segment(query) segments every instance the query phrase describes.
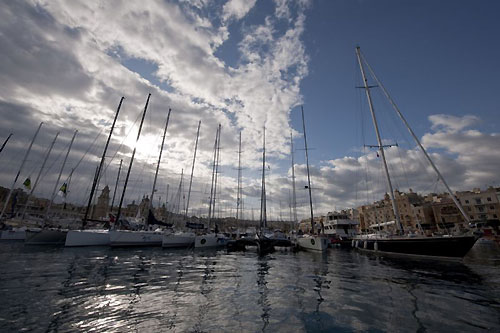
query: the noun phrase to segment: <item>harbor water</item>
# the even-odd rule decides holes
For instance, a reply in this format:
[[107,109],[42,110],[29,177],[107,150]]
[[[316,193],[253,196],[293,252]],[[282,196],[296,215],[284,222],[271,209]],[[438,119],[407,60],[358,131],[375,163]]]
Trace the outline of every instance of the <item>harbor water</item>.
[[495,245],[477,244],[463,261],[440,261],[369,255],[350,250],[330,249],[325,253],[279,251],[260,258],[254,251],[228,253],[223,250],[213,251],[146,249],[76,248],[28,246],[21,243],[0,243],[0,330],[4,332],[32,331],[37,332],[71,332],[80,331],[111,332],[256,332],[260,331],[279,332],[421,331],[500,331],[500,249]]

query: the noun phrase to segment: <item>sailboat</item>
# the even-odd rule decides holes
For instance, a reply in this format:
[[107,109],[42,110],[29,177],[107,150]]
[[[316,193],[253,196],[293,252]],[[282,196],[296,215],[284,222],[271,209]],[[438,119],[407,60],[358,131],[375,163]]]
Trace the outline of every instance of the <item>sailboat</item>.
[[300,248],[308,250],[319,251],[326,251],[328,247],[329,240],[324,234],[323,228],[317,228],[314,219],[313,208],[312,193],[309,168],[308,155],[307,141],[303,107],[301,107],[302,119],[304,136],[304,140],[306,161],[308,181],[308,189],[310,208],[311,232],[297,237],[297,243]]
[[[43,122],[41,122],[38,127],[31,141],[25,154],[19,169],[15,177],[8,194],[4,202],[3,208],[0,213],[0,223],[3,223],[7,219],[6,212],[8,204],[14,190],[14,188],[27,160],[33,145],[39,133],[42,126],[43,126]],[[15,238],[19,239],[20,238],[25,239],[26,235],[26,231],[18,232],[14,231],[8,232],[2,232],[1,239]],[[11,133],[8,138],[7,138],[2,146],[0,151],[3,150],[6,144],[12,135]],[[14,206],[11,214],[11,218],[14,214]]]
[[255,237],[255,241],[257,246],[257,250],[259,255],[264,255],[273,252],[274,250],[275,241],[271,237],[275,235],[271,233],[267,230],[267,201],[266,188],[265,173],[266,155],[265,142],[266,144],[265,135],[265,126],[263,129],[263,144],[262,167],[261,194],[261,200],[260,219],[259,228],[257,233]]
[[[149,203],[148,212],[148,218],[146,221],[146,230],[141,230],[137,231],[131,230],[119,230],[115,229],[110,231],[110,246],[115,247],[142,246],[161,246],[163,234],[161,230],[147,230],[150,222],[158,223],[153,214],[153,200],[156,189],[156,183],[163,149],[171,111],[169,107],[166,123],[164,129],[155,176],[153,184],[152,192]],[[120,213],[132,165],[136,149],[134,148],[129,166],[119,207],[116,220],[119,225],[120,222]],[[151,94],[149,94],[144,110],[136,141],[137,142],[139,140],[144,119]]]
[[391,200],[393,211],[399,231],[399,235],[385,235],[377,234],[368,236],[362,235],[353,238],[352,245],[357,248],[374,252],[392,253],[408,255],[461,258],[465,256],[476,242],[478,237],[474,235],[455,236],[451,235],[427,237],[410,235],[405,235],[405,231],[400,219],[398,208],[395,199],[393,189],[378,125],[372,101],[370,90],[373,86],[368,85],[368,81],[366,75],[364,65],[366,65],[372,77],[380,88],[402,121],[432,167],[446,188],[450,196],[463,216],[466,222],[469,222],[468,216],[428,154],[411,128],[403,115],[380,81],[379,81],[374,72],[363,56],[358,46],[356,52],[357,58],[362,76],[365,91],[378,143],[378,150],[383,162],[385,174]]
[[[193,245],[195,241],[196,236],[194,232],[188,231],[179,231],[172,233],[164,233],[162,240],[162,247],[166,248],[183,247],[188,247]],[[187,221],[188,217],[190,197],[194,170],[196,158],[199,136],[201,123],[201,119],[198,124],[197,134],[196,136],[194,153],[193,158],[191,174],[186,207],[185,210],[184,220],[186,221],[186,225],[191,225]]]
[[55,228],[48,225],[50,214],[51,207],[57,194],[58,189],[60,188],[59,183],[70,152],[74,141],[77,134],[79,130],[75,130],[69,145],[59,173],[58,177],[56,181],[52,192],[51,199],[46,209],[45,215],[42,227],[42,229],[38,230],[27,230],[25,244],[32,245],[64,245],[66,238],[68,230],[59,227]]
[[[110,131],[106,144],[104,148],[100,163],[93,182],[88,203],[82,223],[81,230],[69,230],[65,242],[65,246],[69,247],[82,246],[105,246],[110,244],[109,229],[85,229],[94,194],[96,190],[98,179],[102,171],[106,154],[113,132],[123,101],[126,98],[121,97]],[[121,168],[121,162],[120,164],[120,170]],[[116,192],[116,186],[115,188],[115,194]]]
[[195,248],[205,248],[223,246],[227,245],[228,239],[223,235],[218,233],[218,229],[216,223],[215,225],[214,232],[210,232],[211,223],[213,216],[215,212],[216,203],[217,185],[217,177],[219,164],[220,150],[220,143],[221,125],[219,124],[217,129],[215,142],[214,147],[214,154],[213,167],[211,192],[209,204],[208,223],[207,222],[208,233],[201,235],[195,237],[195,242],[194,244]]

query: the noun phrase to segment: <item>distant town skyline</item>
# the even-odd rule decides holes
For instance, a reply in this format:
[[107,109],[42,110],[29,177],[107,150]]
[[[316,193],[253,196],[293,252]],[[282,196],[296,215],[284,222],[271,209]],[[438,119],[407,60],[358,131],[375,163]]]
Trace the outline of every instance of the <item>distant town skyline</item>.
[[[113,188],[121,158],[126,172],[137,131],[137,119],[150,92],[152,96],[126,196],[128,203],[151,193],[159,146],[169,106],[172,110],[154,204],[170,201],[179,189],[180,173],[184,172],[184,185],[189,176],[198,121],[202,120],[199,150],[195,169],[191,208],[197,210],[207,207],[216,124],[222,123],[220,190],[220,207],[236,207],[238,134],[242,133],[243,188],[245,213],[250,218],[252,208],[259,209],[262,129],[266,127],[268,209],[271,216],[288,215],[291,192],[290,132],[294,138],[299,219],[307,217],[303,142],[300,106],[304,106],[312,174],[314,204],[319,215],[337,209],[354,207],[380,199],[387,190],[376,151],[364,146],[376,144],[365,96],[358,87],[361,83],[354,48],[358,45],[411,124],[451,186],[456,191],[500,184],[498,170],[500,163],[499,107],[496,101],[496,79],[500,71],[500,47],[497,42],[499,2],[493,1],[328,1],[324,0],[224,1],[197,0],[100,3],[84,1],[11,1],[0,5],[1,78],[0,97],[0,145],[10,133],[14,134],[0,155],[0,186],[10,187],[26,149],[40,121],[44,123],[16,187],[20,187],[27,177],[33,179],[56,132],[61,132],[36,195],[49,197],[67,146],[75,128],[79,131],[61,182],[85,155],[72,177],[68,201],[83,205],[121,95],[125,98],[100,184]],[[399,144],[386,149],[395,188],[423,193],[444,191],[378,89],[374,88],[374,102],[385,144]]]

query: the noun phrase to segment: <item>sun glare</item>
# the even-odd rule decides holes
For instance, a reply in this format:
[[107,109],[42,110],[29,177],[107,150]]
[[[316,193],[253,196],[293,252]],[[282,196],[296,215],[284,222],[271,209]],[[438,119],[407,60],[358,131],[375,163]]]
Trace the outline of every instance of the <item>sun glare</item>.
[[159,136],[151,134],[143,133],[140,138],[136,145],[136,135],[129,135],[125,140],[124,144],[128,146],[132,149],[135,147],[137,148],[135,158],[143,160],[148,159],[152,159],[150,158],[156,157],[159,152],[159,140],[160,140]]

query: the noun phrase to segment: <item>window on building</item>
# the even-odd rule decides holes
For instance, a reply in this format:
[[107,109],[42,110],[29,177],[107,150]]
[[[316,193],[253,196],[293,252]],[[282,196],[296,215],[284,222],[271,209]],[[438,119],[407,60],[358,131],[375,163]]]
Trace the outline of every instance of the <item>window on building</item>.
[[491,197],[487,197],[487,201],[491,202],[489,201],[491,201]]
[[470,211],[471,211],[471,207],[467,207],[467,210]]
[[474,217],[472,216],[469,217],[471,218],[469,219],[474,220]]
[[477,207],[479,212],[483,212],[484,211],[484,207],[480,206],[478,207]]
[[494,219],[498,218],[496,214],[493,214],[493,218],[496,218]]
[[476,205],[477,204],[481,204],[481,199],[479,198],[475,198]]
[[488,207],[492,210],[494,209],[494,206],[493,207],[492,205]]
[[465,200],[465,203],[468,204],[469,204],[469,200]]

